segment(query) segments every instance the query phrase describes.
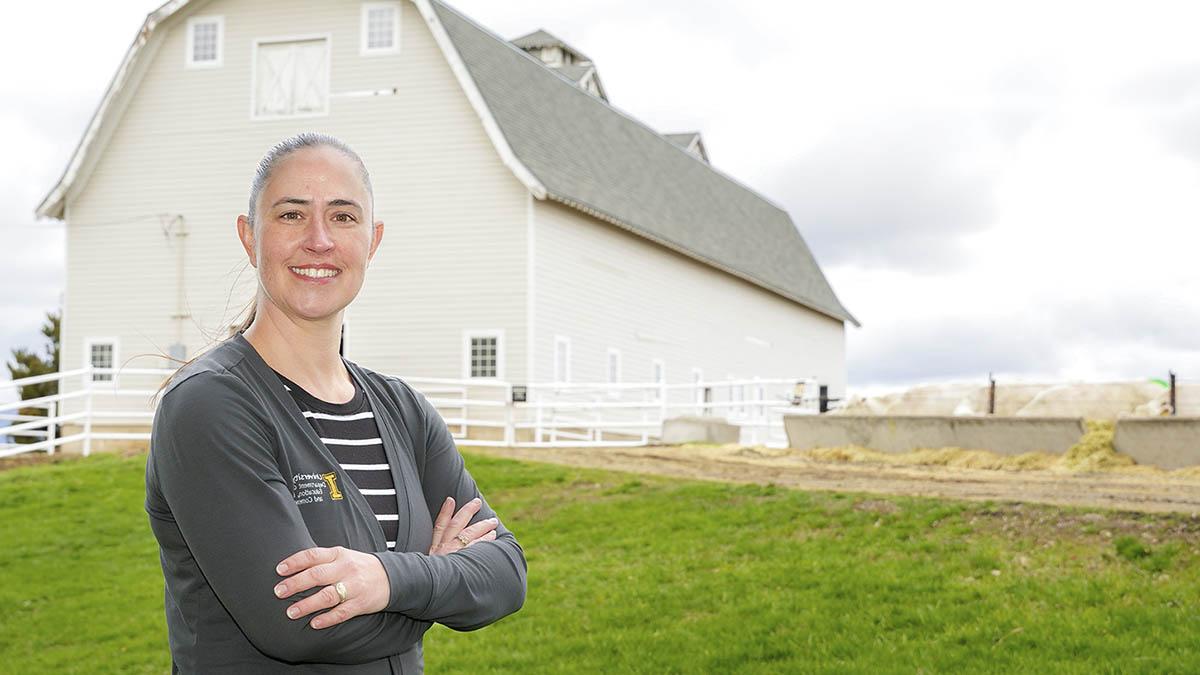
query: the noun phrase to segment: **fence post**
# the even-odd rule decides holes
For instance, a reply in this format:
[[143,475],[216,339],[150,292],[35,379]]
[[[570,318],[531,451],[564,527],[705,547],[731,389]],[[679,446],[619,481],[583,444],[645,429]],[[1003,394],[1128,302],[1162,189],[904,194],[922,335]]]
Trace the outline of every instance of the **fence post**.
[[51,401],[48,406],[48,411],[51,422],[48,425],[48,436],[49,444],[47,447],[47,454],[54,454],[55,450],[56,432],[57,423],[53,419],[57,417],[57,401]]
[[668,391],[664,376],[664,378],[659,384],[659,398],[660,402],[659,411],[660,414],[658,424],[660,431],[659,436],[660,442],[662,437],[662,426],[665,422],[668,413],[667,405],[668,407],[667,399]]
[[1174,371],[1169,371],[1170,389],[1170,402],[1171,416],[1176,416],[1177,412],[1176,407],[1176,375]]
[[92,410],[93,402],[92,398],[93,386],[93,372],[94,366],[89,362],[83,375],[86,392],[84,406],[84,421],[83,456],[89,456],[91,447]]
[[647,403],[650,402],[646,400],[651,397],[650,390],[643,390],[642,397],[643,406],[639,407],[642,435],[641,443],[646,446],[649,441],[649,434],[647,424]]
[[540,393],[532,403],[535,407],[535,431],[534,442],[540,444],[542,441],[543,432],[542,427],[542,411],[541,396]]
[[992,373],[989,371],[989,392],[988,415],[995,415],[995,405],[996,383]]
[[506,397],[506,409],[505,442],[507,446],[512,447],[515,443],[514,412],[515,403],[513,399],[511,382],[505,387]]

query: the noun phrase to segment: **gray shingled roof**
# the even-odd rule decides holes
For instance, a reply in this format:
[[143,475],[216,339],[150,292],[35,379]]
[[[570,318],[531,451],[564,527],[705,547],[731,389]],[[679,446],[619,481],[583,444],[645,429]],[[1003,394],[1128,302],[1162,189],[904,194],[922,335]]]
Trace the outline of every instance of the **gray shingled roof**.
[[637,121],[566,81],[524,50],[485,29],[438,0],[431,2],[516,158],[545,186],[550,197],[591,211],[641,235],[680,250],[827,315],[860,324],[840,302],[787,212]]
[[577,84],[583,77],[594,66],[586,65],[571,64],[557,67],[556,69]]

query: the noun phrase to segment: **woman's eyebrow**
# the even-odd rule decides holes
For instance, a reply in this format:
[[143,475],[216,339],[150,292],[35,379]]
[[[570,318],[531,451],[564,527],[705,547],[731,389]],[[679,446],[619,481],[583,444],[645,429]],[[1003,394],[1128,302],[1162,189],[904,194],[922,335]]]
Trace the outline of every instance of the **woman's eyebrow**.
[[351,206],[360,210],[362,210],[362,208],[356,201],[339,198],[335,198],[328,201],[326,205],[329,206]]
[[[293,204],[305,206],[311,204],[311,200],[305,199],[298,197],[283,197],[272,204],[271,208],[284,204]],[[339,206],[353,206],[361,211],[362,207],[355,201],[341,198],[334,198],[326,202],[326,207]]]

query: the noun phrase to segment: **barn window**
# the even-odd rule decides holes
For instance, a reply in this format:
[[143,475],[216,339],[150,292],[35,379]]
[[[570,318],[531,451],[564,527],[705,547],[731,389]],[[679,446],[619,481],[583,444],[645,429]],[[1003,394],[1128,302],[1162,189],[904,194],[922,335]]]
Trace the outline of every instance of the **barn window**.
[[400,18],[401,12],[399,2],[370,2],[363,4],[361,17],[360,54],[365,55],[395,53],[399,51],[400,27]]
[[560,335],[556,335],[554,339],[554,351],[553,380],[556,382],[570,382],[570,341],[568,337]]
[[463,331],[463,378],[483,378],[498,379],[504,377],[504,338],[502,329],[471,329]]
[[665,382],[665,366],[662,359],[653,359],[652,364],[652,382],[657,385],[660,385],[653,390],[653,396],[656,401],[660,396],[661,387]]
[[329,70],[329,37],[309,37],[304,39],[284,40],[257,40],[255,44],[255,60],[253,110],[253,118],[257,119],[328,114]]
[[620,351],[614,348],[609,348],[607,351],[606,374],[608,383],[618,383],[620,380],[620,369],[621,355]]
[[[88,363],[94,368],[102,368],[107,369],[115,367],[117,359],[117,347],[118,343],[116,338],[90,338],[85,340],[84,355]],[[92,372],[91,382],[112,382],[114,378],[112,372]]]
[[222,64],[223,16],[203,16],[190,18],[187,23],[187,30],[185,64],[189,67],[218,67]]

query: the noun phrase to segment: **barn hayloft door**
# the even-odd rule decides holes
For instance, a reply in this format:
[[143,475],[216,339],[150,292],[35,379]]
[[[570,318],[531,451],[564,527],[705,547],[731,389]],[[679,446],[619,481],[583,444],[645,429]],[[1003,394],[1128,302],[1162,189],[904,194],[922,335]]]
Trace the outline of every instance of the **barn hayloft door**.
[[256,43],[255,84],[255,117],[263,117],[320,114],[327,111],[329,73],[328,40],[324,38],[271,42]]

